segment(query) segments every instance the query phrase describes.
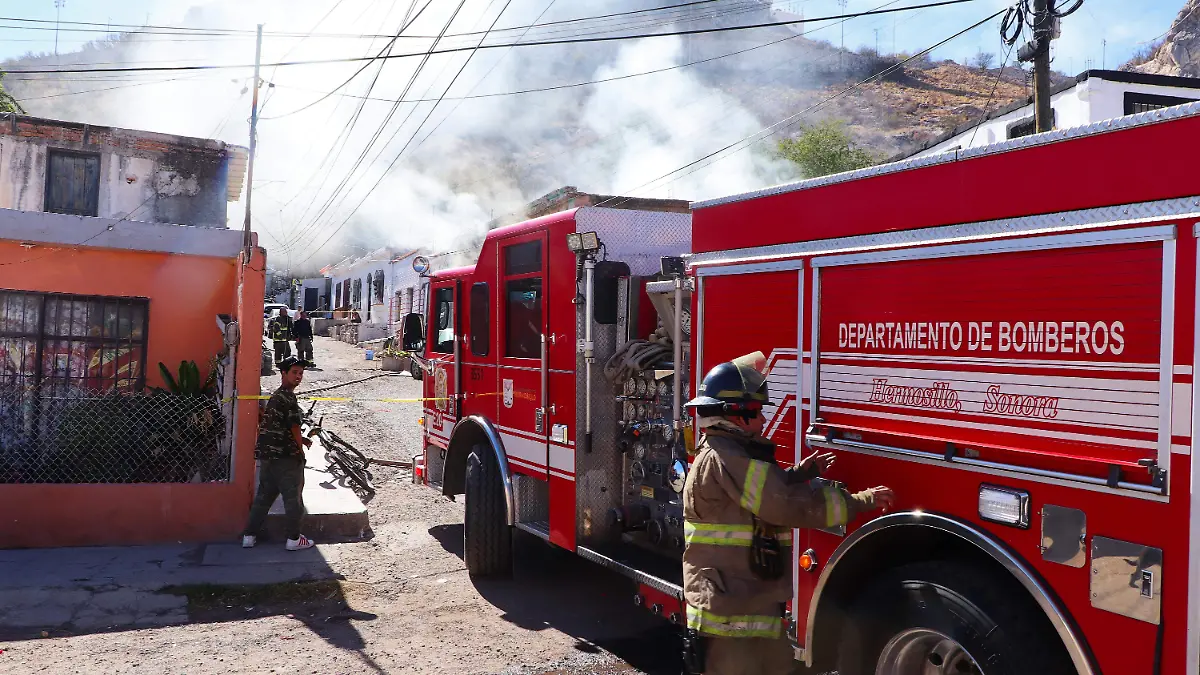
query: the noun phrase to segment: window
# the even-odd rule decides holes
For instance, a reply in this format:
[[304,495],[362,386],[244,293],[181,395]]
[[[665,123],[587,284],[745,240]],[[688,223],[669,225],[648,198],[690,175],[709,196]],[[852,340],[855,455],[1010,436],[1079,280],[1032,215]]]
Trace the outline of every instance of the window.
[[542,329],[542,285],[540,277],[512,280],[506,282],[507,304],[507,323],[506,356],[520,358],[540,358],[540,345]]
[[[1016,123],[1011,125],[1008,129],[1007,137],[1009,140],[1032,135],[1036,133],[1036,116],[1024,119]],[[1052,128],[1057,128],[1057,110],[1052,110]]]
[[537,240],[529,242],[510,246],[505,249],[505,268],[504,272],[506,276],[513,276],[539,272],[541,268],[542,257],[541,252],[541,240]]
[[142,390],[145,379],[146,339],[148,300],[137,298],[43,294],[0,290],[0,387],[19,387],[45,398],[64,398],[98,392]]
[[95,217],[98,215],[98,203],[100,164],[98,155],[81,154],[54,150],[49,150],[44,209],[47,212]]
[[352,301],[354,309],[361,309],[362,287],[362,279],[354,279],[352,287]]
[[377,270],[374,274],[374,279],[373,284],[376,303],[382,303],[384,299],[384,274],[382,270]]
[[542,268],[542,243],[540,239],[506,247],[504,251],[505,295],[505,356],[520,358],[541,358],[541,339],[543,327],[543,310],[542,305],[543,293],[541,272]]
[[1125,92],[1124,97],[1124,115],[1131,115],[1163,108],[1190,103],[1195,100],[1181,97]]
[[455,311],[454,292],[453,288],[440,288],[435,290],[435,308],[434,343],[432,351],[446,354],[453,353],[454,347],[454,325]]
[[487,283],[474,283],[471,289],[470,296],[470,346],[473,354],[479,356],[487,356],[490,351],[489,339],[490,335],[490,306],[489,287]]

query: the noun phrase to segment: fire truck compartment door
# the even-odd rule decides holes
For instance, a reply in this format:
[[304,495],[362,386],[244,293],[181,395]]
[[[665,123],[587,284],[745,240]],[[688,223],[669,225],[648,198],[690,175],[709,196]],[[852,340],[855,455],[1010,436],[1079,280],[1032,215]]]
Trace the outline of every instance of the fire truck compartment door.
[[817,364],[817,399],[812,414],[843,434],[879,433],[902,439],[953,444],[959,448],[986,447],[1014,450],[1030,463],[1045,455],[1136,469],[1138,461],[1157,461],[1160,468],[1169,466],[1171,437],[1172,353],[1175,247],[1173,226],[1157,226],[814,258],[813,350]]

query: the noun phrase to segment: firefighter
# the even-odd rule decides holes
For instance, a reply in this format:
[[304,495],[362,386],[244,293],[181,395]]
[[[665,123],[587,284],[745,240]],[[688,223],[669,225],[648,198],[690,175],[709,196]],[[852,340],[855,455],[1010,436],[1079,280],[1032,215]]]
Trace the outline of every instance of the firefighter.
[[274,355],[277,368],[283,360],[291,355],[290,342],[293,328],[292,320],[288,310],[280,308],[270,323],[270,336],[273,342]]
[[720,675],[792,673],[796,663],[784,626],[784,605],[791,596],[791,528],[833,527],[845,524],[860,513],[891,505],[894,493],[886,486],[851,494],[835,486],[816,487],[809,482],[832,464],[833,454],[813,455],[786,471],[775,462],[775,445],[761,435],[765,424],[762,409],[769,401],[761,351],[714,367],[705,377],[696,398],[686,404],[693,412],[703,433],[684,488],[685,546],[683,572],[688,631],[684,657],[690,672]]

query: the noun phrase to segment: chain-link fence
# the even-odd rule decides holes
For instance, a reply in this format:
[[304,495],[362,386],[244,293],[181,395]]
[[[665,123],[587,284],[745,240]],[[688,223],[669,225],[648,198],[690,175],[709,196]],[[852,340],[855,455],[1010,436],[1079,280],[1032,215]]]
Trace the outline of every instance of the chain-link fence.
[[225,415],[219,402],[215,397],[177,395],[164,392],[145,393],[119,392],[63,397],[41,396],[35,388],[0,384],[0,483],[177,483],[226,481],[230,473],[230,448]]

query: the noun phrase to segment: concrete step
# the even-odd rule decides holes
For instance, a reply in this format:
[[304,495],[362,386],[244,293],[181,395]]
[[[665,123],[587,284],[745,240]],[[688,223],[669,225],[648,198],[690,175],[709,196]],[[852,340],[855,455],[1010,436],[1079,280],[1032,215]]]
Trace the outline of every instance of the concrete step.
[[[305,480],[302,496],[306,511],[300,532],[317,541],[328,540],[350,540],[366,538],[369,528],[368,510],[347,481],[334,476],[325,455],[325,450],[318,438],[313,438],[313,444],[306,452]],[[281,498],[276,500],[269,513],[266,525],[266,536],[272,541],[283,542],[285,538],[285,512]]]

